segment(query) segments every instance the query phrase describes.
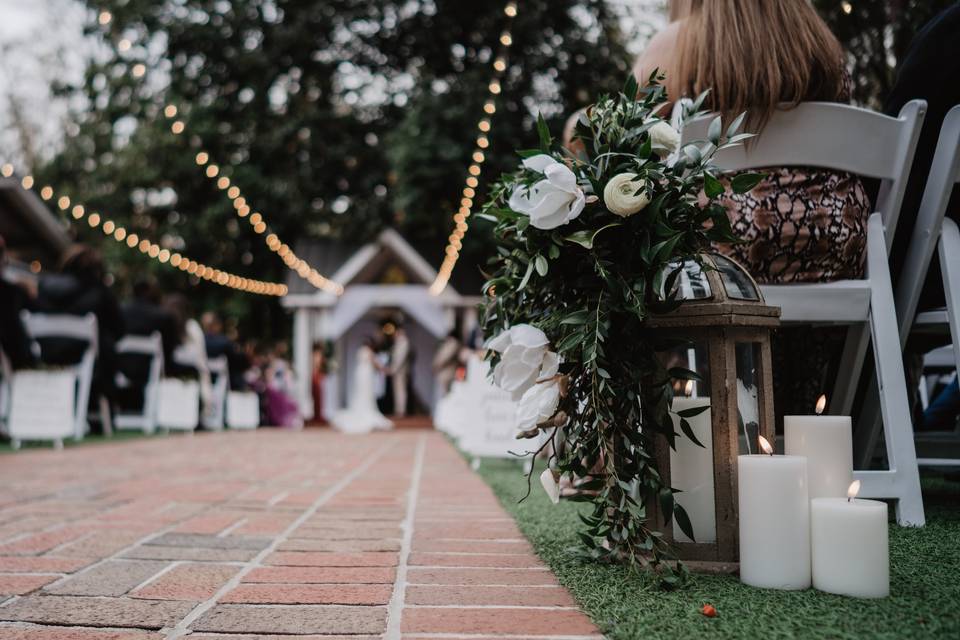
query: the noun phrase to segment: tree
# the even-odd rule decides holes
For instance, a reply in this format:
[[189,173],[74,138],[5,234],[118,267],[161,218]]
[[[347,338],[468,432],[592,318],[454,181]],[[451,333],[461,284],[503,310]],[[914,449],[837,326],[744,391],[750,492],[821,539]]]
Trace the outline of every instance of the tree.
[[854,90],[853,95],[857,102],[873,108],[881,108],[895,81],[897,70],[917,32],[938,13],[953,4],[956,0],[849,0],[841,2],[834,0],[815,0],[814,4],[847,50]]
[[[174,251],[245,276],[273,280],[285,279],[286,269],[251,228],[235,216],[231,202],[199,171],[193,158],[200,149],[207,151],[282,240],[293,245],[301,237],[365,240],[386,226],[394,226],[413,240],[435,245],[439,260],[458,201],[491,71],[490,62],[505,21],[503,0],[419,0],[84,0],[90,10],[87,32],[104,40],[103,51],[91,60],[82,84],[62,91],[86,98],[62,152],[38,172],[40,181],[65,187],[71,197],[105,213]],[[515,163],[511,149],[532,144],[537,110],[555,121],[590,101],[598,92],[621,85],[629,64],[616,16],[599,0],[527,0],[513,24],[514,45],[492,137],[487,177]],[[204,303],[242,316],[262,333],[284,326],[277,304],[202,284]],[[169,289],[183,287],[184,274],[145,260],[120,243],[103,243],[122,283],[150,270]],[[173,136],[162,108],[178,104],[187,133]],[[468,235],[467,256],[484,242],[480,225]],[[95,241],[87,229],[80,237]]]

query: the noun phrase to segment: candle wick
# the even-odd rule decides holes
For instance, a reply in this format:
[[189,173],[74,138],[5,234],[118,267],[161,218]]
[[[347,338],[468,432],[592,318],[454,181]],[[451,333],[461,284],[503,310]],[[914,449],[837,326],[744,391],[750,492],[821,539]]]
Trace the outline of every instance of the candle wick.
[[848,497],[848,503],[852,502],[852,497]]

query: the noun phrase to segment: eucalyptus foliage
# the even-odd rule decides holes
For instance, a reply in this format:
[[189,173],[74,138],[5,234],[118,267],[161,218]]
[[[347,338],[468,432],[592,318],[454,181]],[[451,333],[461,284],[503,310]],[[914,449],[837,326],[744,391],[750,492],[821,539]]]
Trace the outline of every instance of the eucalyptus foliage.
[[[728,188],[740,194],[753,188],[761,176],[745,173],[723,180],[712,160],[718,150],[744,142],[751,134],[739,133],[743,115],[725,129],[719,117],[711,122],[708,139],[687,144],[673,155],[657,150],[650,132],[670,109],[661,76],[653,75],[642,89],[632,77],[619,94],[603,97],[580,117],[574,137],[586,150],[575,154],[562,147],[541,120],[539,149],[520,152],[523,159],[546,154],[572,169],[587,201],[581,214],[561,227],[549,230],[534,227],[527,216],[509,207],[511,193],[528,188],[543,175],[527,168],[502,176],[482,214],[495,222],[496,252],[485,287],[484,334],[494,337],[521,323],[543,330],[561,361],[559,375],[535,384],[560,384],[560,398],[555,415],[517,437],[542,438],[544,451],[552,441],[551,462],[556,474],[583,480],[575,500],[593,501],[593,511],[583,518],[582,542],[592,558],[654,567],[667,586],[679,583],[687,571],[657,530],[674,520],[693,539],[689,518],[674,500],[675,490],[664,484],[654,456],[654,439],[663,437],[674,447],[677,437],[670,414],[674,381],[697,378],[693,371],[663,366],[656,354],[665,346],[651,338],[644,321],[653,313],[668,312],[680,303],[657,293],[674,290],[680,259],[696,259],[711,243],[734,241],[725,209],[717,200]],[[643,189],[651,201],[640,211],[625,218],[611,213],[603,200],[605,186],[615,175],[636,174],[637,195]],[[667,522],[651,522],[646,508],[658,503]],[[689,108],[686,118],[697,116],[705,94]],[[693,437],[686,420],[692,413],[680,413],[681,430]],[[501,364],[501,355],[493,353],[493,366]]]

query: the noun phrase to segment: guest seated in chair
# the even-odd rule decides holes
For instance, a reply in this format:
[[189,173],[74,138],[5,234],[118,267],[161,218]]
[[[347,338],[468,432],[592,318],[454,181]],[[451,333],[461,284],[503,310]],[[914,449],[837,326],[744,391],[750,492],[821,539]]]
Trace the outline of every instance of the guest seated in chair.
[[0,350],[5,354],[14,370],[28,368],[34,364],[34,358],[31,350],[29,337],[22,323],[20,312],[27,305],[28,297],[26,290],[16,284],[4,278],[4,269],[6,265],[6,245],[4,239],[0,235]]
[[205,343],[208,358],[227,357],[230,379],[230,389],[235,390],[245,390],[245,383],[243,373],[249,365],[246,356],[238,344],[227,336],[224,331],[224,324],[220,316],[213,312],[206,312],[201,317],[201,325],[203,329]]
[[[642,83],[657,69],[666,74],[665,84],[670,98],[693,97],[710,88],[705,107],[722,113],[725,124],[747,111],[746,132],[760,132],[779,106],[811,101],[848,102],[852,83],[845,69],[843,48],[807,0],[672,0],[670,25],[653,38],[633,69]],[[714,249],[740,263],[762,284],[812,283],[862,277],[865,263],[866,225],[871,206],[860,178],[842,172],[802,167],[772,167],[762,171],[768,175],[751,193],[740,195],[729,193],[722,198],[734,232],[744,243],[718,245]],[[810,413],[817,398],[833,379],[846,330],[791,328],[780,331],[774,344],[775,404],[779,414]]]
[[[103,396],[112,401],[115,395],[116,355],[115,344],[125,334],[125,327],[118,303],[111,289],[106,283],[106,275],[102,257],[98,251],[86,245],[73,245],[63,256],[59,272],[42,277],[39,284],[38,295],[32,306],[32,310],[39,313],[83,316],[92,312],[96,317],[98,325],[98,352],[91,395],[95,398]],[[44,363],[54,365],[71,365],[80,361],[86,345],[68,338],[40,340],[41,358]]]
[[[161,306],[162,295],[156,284],[148,280],[141,280],[134,284],[133,299],[122,305],[121,310],[128,335],[149,336],[155,333],[160,333],[165,366],[169,367],[173,361],[173,353],[180,340],[177,320],[171,312]],[[142,405],[143,389],[148,380],[151,362],[149,356],[137,354],[118,354],[118,367],[122,374],[131,381],[130,388],[121,393],[121,401],[124,405],[137,406]]]

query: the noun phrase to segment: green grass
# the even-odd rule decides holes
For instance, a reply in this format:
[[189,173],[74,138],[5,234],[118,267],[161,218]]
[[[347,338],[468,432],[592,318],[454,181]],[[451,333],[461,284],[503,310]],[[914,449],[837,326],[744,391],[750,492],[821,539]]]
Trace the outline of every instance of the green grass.
[[[896,640],[919,638],[960,638],[960,482],[935,475],[924,479],[927,526],[921,529],[905,529],[891,524],[890,537],[891,569],[891,597],[879,600],[860,600],[811,591],[793,592],[755,589],[741,585],[736,577],[697,575],[689,586],[673,592],[659,591],[648,576],[620,566],[599,565],[582,560],[570,551],[579,544],[577,510],[589,507],[567,502],[552,506],[534,477],[534,491],[528,500],[518,505],[526,486],[519,463],[511,460],[484,460],[479,470],[541,556],[601,630],[610,640],[685,640],[691,638],[820,638],[839,639],[862,638]],[[699,612],[705,602],[715,606],[719,616],[710,620]]]

